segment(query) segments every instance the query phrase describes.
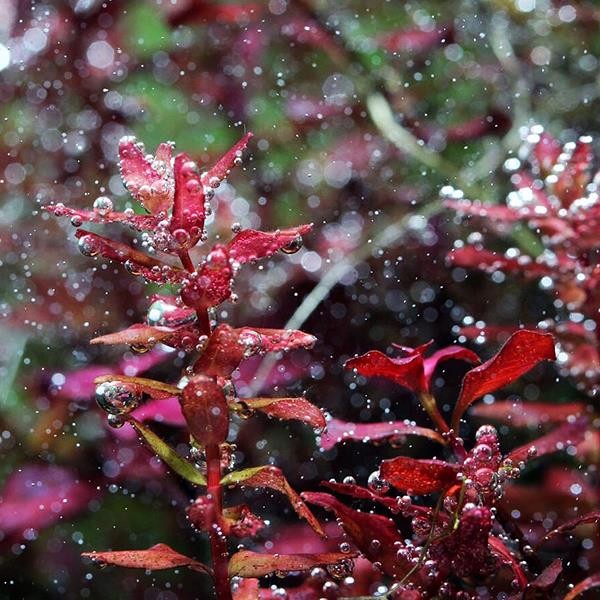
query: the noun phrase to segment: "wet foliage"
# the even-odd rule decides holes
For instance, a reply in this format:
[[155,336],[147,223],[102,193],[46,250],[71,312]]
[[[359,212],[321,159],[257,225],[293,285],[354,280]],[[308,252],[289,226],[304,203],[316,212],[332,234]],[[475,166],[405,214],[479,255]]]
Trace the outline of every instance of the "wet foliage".
[[146,0],[60,0],[55,2],[0,0],[0,275],[0,452],[0,595],[7,598],[280,599],[479,599],[592,598],[600,586],[598,542],[600,230],[597,66],[600,12],[592,1],[516,0],[433,2]]

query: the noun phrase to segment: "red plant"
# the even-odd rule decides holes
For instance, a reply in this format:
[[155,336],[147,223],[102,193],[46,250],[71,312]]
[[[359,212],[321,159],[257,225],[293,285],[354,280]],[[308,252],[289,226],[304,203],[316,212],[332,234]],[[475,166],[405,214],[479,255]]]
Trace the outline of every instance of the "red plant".
[[[573,415],[565,416],[563,423],[533,441],[503,453],[496,429],[487,423],[477,429],[474,446],[468,451],[459,433],[462,418],[471,404],[511,383],[543,361],[555,359],[553,337],[546,333],[522,330],[513,334],[496,355],[481,364],[476,354],[459,346],[445,348],[425,357],[428,344],[415,349],[399,347],[406,356],[391,358],[375,350],[350,360],[344,365],[363,377],[382,377],[413,391],[435,426],[433,430],[408,421],[360,424],[334,420],[328,421],[328,430],[321,438],[321,446],[326,450],[345,440],[367,441],[387,439],[399,444],[409,436],[418,436],[439,444],[447,459],[400,456],[386,460],[368,477],[368,487],[361,487],[350,477],[342,483],[331,481],[323,484],[331,490],[359,501],[369,501],[409,520],[410,536],[406,535],[407,523],[386,516],[355,510],[328,493],[303,493],[304,499],[331,512],[362,555],[384,574],[389,582],[384,598],[478,598],[473,582],[485,584],[487,590],[505,591],[515,598],[551,592],[562,570],[562,562],[555,562],[542,571],[531,555],[531,550],[518,522],[502,499],[505,491],[531,460],[579,444],[586,434],[587,418]],[[440,361],[459,359],[477,365],[465,374],[450,424],[443,416],[430,392],[431,379]],[[572,525],[598,520],[598,514],[576,518]],[[548,534],[541,543],[560,533],[560,528]],[[437,494],[437,502],[431,503],[426,499]],[[400,493],[395,496],[387,494],[391,488]]]
[[[232,471],[234,446],[227,442],[231,415],[259,412],[280,419],[298,419],[320,430],[326,425],[322,413],[305,398],[239,398],[230,377],[244,359],[269,352],[279,352],[313,346],[314,337],[299,331],[217,325],[214,309],[224,301],[236,299],[231,287],[240,266],[272,255],[279,250],[290,254],[301,247],[301,236],[311,230],[310,224],[269,233],[231,226],[235,234],[227,244],[217,243],[201,258],[195,255],[196,247],[206,241],[205,222],[214,190],[238,163],[250,137],[249,133],[211,168],[204,171],[184,152],[172,158],[172,144],[160,144],[154,156],[146,155],[142,146],[132,138],[122,138],[119,149],[121,173],[129,191],[146,212],[116,211],[109,197],[96,198],[92,211],[77,210],[58,203],[44,208],[58,216],[70,216],[82,253],[122,263],[132,273],[144,277],[148,282],[175,285],[175,295],[152,295],[145,322],[91,341],[100,344],[126,344],[141,353],[160,343],[195,356],[193,363],[172,384],[115,371],[96,378],[96,400],[107,413],[111,427],[132,426],[146,445],[176,473],[194,485],[207,488],[186,511],[192,525],[210,536],[212,569],[160,543],[149,549],[93,553],[86,555],[101,563],[137,568],[160,569],[184,566],[213,575],[218,599],[231,598],[230,577],[249,577],[347,562],[349,555],[338,552],[306,555],[272,555],[241,551],[229,557],[228,538],[254,536],[266,524],[245,505],[224,506],[224,490],[229,487],[244,486],[270,489],[287,495],[298,515],[306,520],[317,533],[323,535],[322,527],[279,469],[271,465]],[[144,402],[160,403],[177,400],[189,435],[189,457],[183,457],[132,414]],[[85,223],[122,223],[141,234],[143,253],[131,243],[110,239],[80,227]]]
[[[460,215],[484,224],[501,235],[507,233],[518,223],[524,224],[539,236],[543,250],[537,257],[527,256],[514,247],[501,254],[485,248],[484,243],[468,244],[458,241],[449,256],[451,264],[480,269],[490,273],[501,271],[518,274],[526,279],[539,280],[542,288],[555,291],[555,305],[559,310],[557,318],[544,321],[543,326],[554,333],[564,350],[560,355],[560,362],[583,390],[594,396],[600,384],[599,318],[600,310],[600,266],[598,262],[600,219],[600,208],[593,169],[594,157],[590,137],[582,137],[561,147],[556,140],[536,125],[528,136],[527,168],[519,166],[511,181],[517,189],[509,195],[506,207],[458,199],[447,199],[446,204]],[[469,328],[463,330],[464,335],[475,337],[499,332],[493,328]]]

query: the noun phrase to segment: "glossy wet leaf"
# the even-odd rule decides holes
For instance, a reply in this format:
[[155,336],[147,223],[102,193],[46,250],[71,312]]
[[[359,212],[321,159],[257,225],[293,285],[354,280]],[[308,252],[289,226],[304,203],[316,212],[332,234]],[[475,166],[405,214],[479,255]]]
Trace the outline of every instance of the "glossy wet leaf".
[[[311,229],[312,225],[303,225],[298,227],[270,232],[266,232],[250,229],[246,229],[236,234],[232,240],[228,243],[228,248],[231,258],[241,264],[268,257],[280,250],[290,247],[296,244],[298,249],[301,247],[301,236],[307,234]],[[291,249],[295,250],[295,246]]]
[[165,442],[150,429],[134,419],[127,420],[134,428],[152,452],[154,452],[162,461],[181,477],[196,485],[206,485],[206,477],[196,468],[194,464],[181,457],[174,449]]
[[240,399],[239,403],[234,403],[234,411],[237,404],[262,413],[270,417],[285,420],[297,420],[305,423],[318,430],[324,429],[326,425],[326,420],[321,410],[303,397],[290,397],[286,398],[246,398]]
[[94,381],[96,385],[108,382],[119,382],[136,393],[148,395],[151,399],[164,399],[181,395],[181,390],[175,386],[159,381],[151,379],[138,377],[129,377],[125,375],[114,374],[98,376]]
[[458,465],[435,459],[419,459],[403,456],[399,456],[395,458],[382,461],[380,469],[381,477],[397,489],[404,491],[409,491],[414,494],[427,494],[445,490],[457,483],[456,476],[459,471]]

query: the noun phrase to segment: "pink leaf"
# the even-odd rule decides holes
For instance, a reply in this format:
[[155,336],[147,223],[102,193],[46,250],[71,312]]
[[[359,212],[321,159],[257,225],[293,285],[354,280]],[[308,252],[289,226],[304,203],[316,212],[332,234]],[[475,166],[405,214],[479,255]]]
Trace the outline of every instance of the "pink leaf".
[[410,435],[423,436],[443,444],[443,438],[435,430],[417,426],[408,421],[397,421],[370,423],[352,423],[333,418],[327,422],[327,431],[320,436],[320,445],[322,449],[329,450],[337,444],[346,440],[368,442],[386,440],[396,442],[405,436]]
[[461,417],[465,411],[477,398],[501,388],[517,379],[544,360],[555,360],[554,340],[551,335],[527,330],[520,330],[512,335],[496,355],[484,363],[468,372],[464,377],[460,394],[452,417],[452,427],[457,431]]
[[587,419],[583,416],[571,422],[566,422],[547,434],[513,450],[508,454],[507,458],[511,459],[515,464],[539,457],[558,451],[566,449],[570,445],[576,445],[585,439],[587,427]]
[[471,409],[471,415],[488,420],[495,420],[508,423],[515,427],[529,427],[534,428],[540,425],[551,423],[562,423],[570,417],[580,416],[585,410],[583,403],[575,402],[560,404],[554,404],[539,402],[526,402],[505,400],[507,401],[496,401],[491,404],[479,404]]
[[272,255],[279,250],[286,252],[294,252],[301,247],[302,241],[301,236],[311,231],[312,225],[304,225],[284,230],[278,230],[274,232],[265,232],[249,229],[243,230],[237,234],[235,236],[228,245],[228,248],[231,258],[241,264],[268,257]]
[[181,290],[181,298],[186,305],[197,310],[204,310],[219,305],[230,297],[233,278],[233,271],[231,267],[227,249],[221,245],[216,245],[208,255],[206,261],[198,270],[194,277],[190,277],[189,282],[185,284]]
[[397,489],[419,495],[433,493],[447,489],[457,483],[456,476],[460,469],[457,465],[434,459],[416,459],[411,457],[399,456],[393,459],[385,460],[381,463],[380,473],[383,479],[387,481]]
[[233,555],[229,562],[229,577],[259,577],[281,572],[307,571],[319,566],[327,566],[346,561],[355,557],[356,553],[343,553],[299,554],[261,554],[246,550],[242,550]]
[[151,570],[161,570],[182,567],[187,567],[192,570],[208,574],[211,573],[210,569],[201,563],[177,552],[165,544],[159,543],[146,550],[135,550],[104,552],[90,552],[81,554],[85,557],[102,566],[111,565],[129,568],[133,568]]
[[205,445],[221,444],[226,440],[229,428],[229,409],[222,388],[212,379],[198,374],[187,383],[180,399],[183,414],[191,434],[200,444]]
[[123,223],[131,226],[137,230],[144,231],[156,228],[158,221],[153,215],[140,215],[114,211],[103,214],[95,210],[90,211],[67,207],[60,203],[43,206],[41,209],[52,213],[57,217],[67,216],[71,218],[73,223],[80,224],[84,222],[101,223]]
[[168,211],[173,201],[173,184],[171,174],[170,156],[171,152],[167,144],[162,144],[157,151],[159,158],[160,165],[148,160],[140,144],[132,137],[123,137],[119,143],[119,151],[121,175],[124,183],[130,194],[144,206],[150,213],[155,214],[161,211]]
[[217,162],[207,173],[203,173],[201,177],[202,183],[207,186],[216,187],[228,176],[231,170],[236,163],[241,160],[242,155],[253,135],[251,132],[248,132],[224,155]]
[[98,495],[95,487],[77,478],[75,473],[65,468],[53,465],[41,464],[26,464],[19,470],[12,473],[5,482],[0,499],[0,523],[4,535],[20,537],[26,529],[31,529],[39,531],[64,518],[68,518],[86,509],[89,502]]

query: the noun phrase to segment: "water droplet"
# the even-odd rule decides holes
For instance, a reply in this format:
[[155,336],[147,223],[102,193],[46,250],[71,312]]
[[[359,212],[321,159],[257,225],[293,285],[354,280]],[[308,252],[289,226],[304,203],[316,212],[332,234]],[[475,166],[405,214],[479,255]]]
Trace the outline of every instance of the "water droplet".
[[288,254],[293,254],[298,252],[302,248],[303,242],[301,235],[296,237],[296,238],[281,248],[281,252]]
[[80,251],[84,256],[93,257],[98,255],[99,251],[94,242],[94,238],[90,235],[85,235],[78,239],[78,247]]
[[377,494],[384,494],[388,491],[390,487],[388,482],[381,478],[379,470],[376,470],[369,475],[367,483],[370,490]]
[[113,415],[122,415],[130,412],[138,406],[141,397],[123,384],[116,381],[104,382],[97,386],[96,391],[96,401],[103,410]]
[[104,196],[100,196],[94,201],[93,206],[94,211],[101,216],[104,216],[110,213],[113,209],[113,203],[110,198]]
[[72,226],[76,227],[80,227],[83,223],[83,219],[79,216],[78,215],[74,215],[71,219],[70,221]]

